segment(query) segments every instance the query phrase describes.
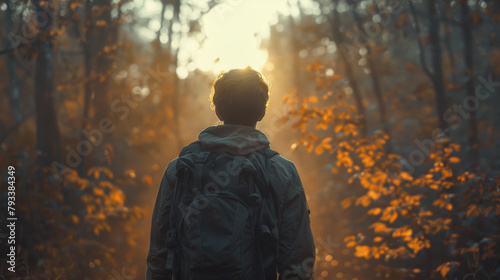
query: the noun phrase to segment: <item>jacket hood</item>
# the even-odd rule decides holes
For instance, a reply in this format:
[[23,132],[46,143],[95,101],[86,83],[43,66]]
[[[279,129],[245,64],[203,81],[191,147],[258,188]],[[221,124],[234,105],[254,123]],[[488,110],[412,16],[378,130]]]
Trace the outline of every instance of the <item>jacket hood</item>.
[[237,154],[244,155],[268,148],[270,143],[266,136],[260,131],[254,128],[248,126],[224,124],[225,125],[213,126],[208,127],[201,132],[198,137],[204,149],[214,150],[227,152],[233,154]]

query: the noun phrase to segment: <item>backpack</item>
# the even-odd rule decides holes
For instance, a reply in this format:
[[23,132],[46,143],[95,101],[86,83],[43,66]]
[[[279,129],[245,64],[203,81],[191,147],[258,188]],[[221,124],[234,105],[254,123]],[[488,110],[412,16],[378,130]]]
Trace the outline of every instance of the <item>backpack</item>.
[[176,163],[177,184],[174,186],[169,221],[170,227],[167,234],[167,243],[168,253],[166,269],[173,272],[174,279],[205,280],[237,280],[276,279],[276,260],[278,252],[278,206],[266,174],[270,158],[278,154],[269,148],[246,155],[236,155],[221,151],[204,151],[201,143],[197,141],[183,149]]

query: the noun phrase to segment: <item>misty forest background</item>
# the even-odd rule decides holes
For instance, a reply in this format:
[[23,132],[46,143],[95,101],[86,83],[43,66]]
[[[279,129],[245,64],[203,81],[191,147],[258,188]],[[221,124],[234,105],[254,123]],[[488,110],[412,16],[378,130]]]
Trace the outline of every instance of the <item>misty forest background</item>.
[[[273,148],[296,163],[306,191],[317,250],[315,273],[317,279],[500,279],[500,94],[500,50],[500,2],[480,0],[398,1],[371,0],[284,0],[268,27],[268,36],[259,36],[260,48],[268,57],[261,70],[272,84],[272,96],[265,120],[257,126],[271,139]],[[164,168],[204,127],[219,123],[209,105],[210,84],[217,72],[199,70],[191,64],[198,48],[183,49],[185,39],[202,48],[206,38],[202,17],[214,12],[221,17],[254,1],[133,0],[0,0],[0,82],[0,137],[1,217],[1,279],[144,279],[152,209]],[[7,272],[6,251],[7,166],[16,167],[17,262],[16,273]],[[144,16],[140,11],[150,2],[157,2],[156,16]],[[149,40],[139,34],[149,31]]]

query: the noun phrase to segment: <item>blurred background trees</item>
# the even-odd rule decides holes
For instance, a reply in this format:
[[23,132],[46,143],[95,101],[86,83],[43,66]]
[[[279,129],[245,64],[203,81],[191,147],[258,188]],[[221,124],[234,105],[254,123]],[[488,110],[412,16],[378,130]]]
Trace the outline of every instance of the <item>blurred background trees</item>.
[[267,116],[258,126],[270,139],[274,149],[296,162],[308,197],[317,250],[316,279],[497,279],[500,275],[500,214],[499,107],[500,40],[499,36],[500,4],[496,1],[473,1],[295,0],[255,1],[148,0],[142,1],[80,0],[19,1],[5,0],[0,2],[2,48],[0,52],[1,94],[0,133],[2,192],[2,206],[6,201],[7,165],[14,165],[17,171],[18,247],[18,268],[16,274],[7,274],[5,261],[0,266],[8,279],[143,279],[145,272],[151,211],[164,168],[205,126],[218,124],[208,102],[211,81],[222,70],[250,65],[262,71],[273,85]]

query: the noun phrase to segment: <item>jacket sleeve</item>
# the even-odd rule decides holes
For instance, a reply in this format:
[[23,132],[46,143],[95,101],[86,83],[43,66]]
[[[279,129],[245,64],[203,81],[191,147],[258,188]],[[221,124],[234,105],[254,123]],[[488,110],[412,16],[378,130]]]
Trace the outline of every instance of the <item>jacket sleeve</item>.
[[166,244],[167,233],[169,225],[169,217],[172,192],[172,187],[169,181],[176,174],[173,174],[174,164],[171,162],[164,173],[157,196],[154,208],[152,218],[150,238],[150,245],[147,260],[147,267],[146,280],[160,280],[171,279],[172,276],[165,268],[168,251]]
[[314,278],[315,247],[312,232],[310,226],[309,211],[303,187],[297,171],[293,163],[288,162],[290,165],[288,169],[288,180],[285,180],[286,186],[284,186],[283,196],[279,224],[279,253],[277,261],[277,266],[280,280],[310,280]]

